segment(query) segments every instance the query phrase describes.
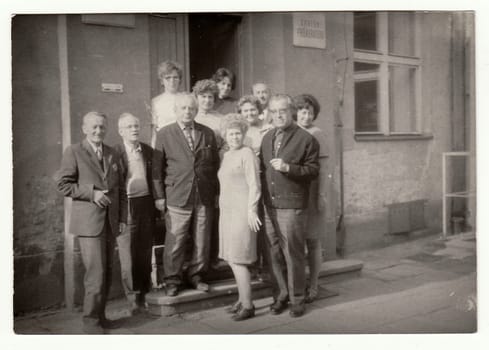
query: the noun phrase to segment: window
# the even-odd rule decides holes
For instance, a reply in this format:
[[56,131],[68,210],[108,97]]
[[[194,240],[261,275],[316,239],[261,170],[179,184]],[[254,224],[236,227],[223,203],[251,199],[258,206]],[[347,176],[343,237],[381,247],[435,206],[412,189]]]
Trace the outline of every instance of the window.
[[356,12],[354,16],[354,73],[355,115],[355,134],[364,134],[398,135],[403,134],[421,134],[420,127],[420,115],[421,91],[420,87],[421,65],[418,48],[417,31],[419,27],[416,12]]

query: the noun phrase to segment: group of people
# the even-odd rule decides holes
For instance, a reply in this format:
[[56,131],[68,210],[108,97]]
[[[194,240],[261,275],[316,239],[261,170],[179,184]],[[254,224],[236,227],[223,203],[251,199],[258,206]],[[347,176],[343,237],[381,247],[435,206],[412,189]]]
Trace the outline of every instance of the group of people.
[[[239,299],[226,309],[236,322],[250,318],[255,314],[251,289],[251,272],[257,261],[269,268],[274,301],[270,308],[271,314],[280,314],[288,308],[291,317],[300,317],[305,311],[305,303],[314,301],[318,294],[318,277],[322,260],[320,238],[326,204],[327,167],[327,148],[324,133],[313,124],[321,109],[313,95],[300,95],[294,98],[284,94],[272,94],[265,83],[254,83],[251,94],[236,100],[230,96],[235,84],[235,75],[226,68],[219,68],[212,78],[197,81],[190,92],[180,92],[183,71],[179,63],[167,60],[158,66],[158,75],[164,92],[154,98],[151,105],[152,125],[151,146],[140,141],[140,120],[128,112],[119,117],[118,126],[122,142],[113,148],[103,143],[107,128],[107,116],[98,112],[89,112],[83,118],[82,130],[86,137],[81,143],[69,146],[65,151],[60,168],[55,175],[58,190],[64,195],[72,198],[70,232],[77,235],[85,271],[84,286],[83,326],[87,333],[98,333],[114,324],[105,317],[105,306],[111,278],[113,246],[118,245],[122,284],[132,312],[138,312],[145,307],[145,296],[151,288],[151,254],[156,211],[164,214],[166,230],[163,258],[164,282],[167,296],[176,296],[186,285],[206,293],[211,289],[205,277],[209,267],[213,221],[218,229],[218,256],[230,266],[237,283]],[[306,284],[306,260],[309,268],[309,282]]]

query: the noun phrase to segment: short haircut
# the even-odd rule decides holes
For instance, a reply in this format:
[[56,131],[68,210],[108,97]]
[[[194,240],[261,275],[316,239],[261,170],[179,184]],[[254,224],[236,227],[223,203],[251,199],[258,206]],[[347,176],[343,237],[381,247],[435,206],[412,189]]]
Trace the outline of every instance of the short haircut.
[[178,75],[180,80],[182,80],[183,70],[182,66],[179,63],[169,60],[160,63],[157,70],[158,74],[158,78],[162,81],[164,76],[169,74],[173,72],[174,70],[176,71]]
[[270,97],[268,107],[269,109],[271,104],[274,101],[285,100],[287,103],[288,108],[290,108],[291,109],[293,118],[296,118],[297,110],[296,108],[293,100],[292,97],[286,94],[274,94]]
[[174,108],[176,109],[177,106],[180,101],[184,99],[190,99],[197,110],[198,106],[198,103],[194,94],[186,92],[182,92],[175,95],[175,104]]
[[317,117],[320,111],[320,105],[316,98],[312,95],[308,94],[303,94],[296,96],[294,99],[295,106],[297,110],[303,109],[307,109],[312,106],[313,112],[313,119],[314,121]]
[[261,105],[258,98],[252,95],[246,95],[242,97],[241,97],[238,102],[237,105],[237,112],[240,113],[241,113],[241,109],[242,107],[245,103],[249,103],[253,105],[257,108],[258,112],[258,113],[262,113],[262,110]]
[[231,83],[231,90],[234,90],[236,82],[234,73],[229,70],[229,69],[221,67],[217,69],[212,78],[216,83],[220,82],[222,80],[226,77],[228,77]]
[[248,130],[248,123],[245,118],[241,115],[236,113],[231,113],[226,115],[225,115],[222,120],[221,127],[221,134],[224,139],[226,138],[226,134],[229,129],[233,129],[235,128],[241,130],[244,136]]
[[266,90],[270,91],[270,89],[267,83],[263,82],[258,81],[260,82],[255,82],[252,86],[252,92],[253,92],[256,86],[259,85],[263,85],[268,89]]
[[195,96],[204,94],[205,93],[210,93],[216,98],[218,94],[218,88],[216,82],[212,80],[208,79],[203,79],[205,80],[200,80],[196,82],[192,90],[195,95]]
[[131,117],[136,119],[136,120],[140,121],[139,118],[130,113],[126,112],[124,112],[119,116],[118,123],[118,128],[121,128],[123,123],[126,119],[131,118]]
[[107,123],[107,116],[104,114],[97,111],[91,111],[87,113],[83,116],[83,124],[85,124],[87,119],[90,117],[102,117]]

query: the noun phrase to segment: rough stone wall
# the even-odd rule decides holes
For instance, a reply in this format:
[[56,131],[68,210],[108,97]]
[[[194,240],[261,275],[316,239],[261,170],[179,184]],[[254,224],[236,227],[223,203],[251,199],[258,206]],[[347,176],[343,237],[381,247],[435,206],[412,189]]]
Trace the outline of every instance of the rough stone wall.
[[57,35],[57,16],[15,16],[12,23],[13,63],[12,79],[13,97],[13,176],[14,262],[14,313],[62,304],[64,296],[63,251],[63,199],[56,191],[52,176],[59,165],[61,157],[61,129]]

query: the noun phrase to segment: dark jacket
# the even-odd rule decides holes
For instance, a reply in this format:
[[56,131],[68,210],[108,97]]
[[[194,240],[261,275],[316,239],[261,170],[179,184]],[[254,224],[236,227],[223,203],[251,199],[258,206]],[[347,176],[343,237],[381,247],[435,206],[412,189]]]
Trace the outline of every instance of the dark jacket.
[[153,193],[155,199],[167,199],[167,205],[181,207],[186,206],[193,187],[197,186],[201,201],[206,206],[214,206],[218,191],[217,178],[217,172],[219,165],[219,159],[215,135],[211,129],[201,124],[194,122],[195,134],[195,151],[191,150],[180,126],[176,122],[162,128],[157,135],[153,164]]
[[[140,142],[143,160],[145,164],[146,175],[146,179],[148,187],[149,195],[153,197],[153,182],[152,171],[153,153],[153,149],[148,145],[144,143]],[[115,145],[114,149],[118,152],[120,156],[122,172],[124,180],[125,182],[128,174],[128,160],[126,151],[125,147],[123,143]]]
[[[266,133],[262,141],[260,156],[261,178],[264,203],[267,206],[280,209],[302,209],[307,208],[309,184],[311,180],[317,177],[319,172],[319,164],[318,160],[319,152],[319,145],[315,138],[306,131],[303,130],[294,123],[285,130],[281,146],[278,153],[277,157],[273,153],[273,144],[277,127]],[[280,158],[291,167],[288,173],[284,173],[274,170],[269,161],[274,158]]]
[[[68,147],[64,152],[60,168],[54,176],[58,191],[64,195],[73,199],[72,204],[70,223],[70,233],[81,236],[97,236],[102,233],[107,213],[113,234],[119,235],[119,222],[127,222],[127,200],[124,179],[121,173],[119,154],[112,148],[103,143],[103,158],[104,168],[102,168],[95,153],[86,139],[81,142]],[[112,203],[106,208],[100,208],[93,201],[94,190],[107,191],[106,194]]]

